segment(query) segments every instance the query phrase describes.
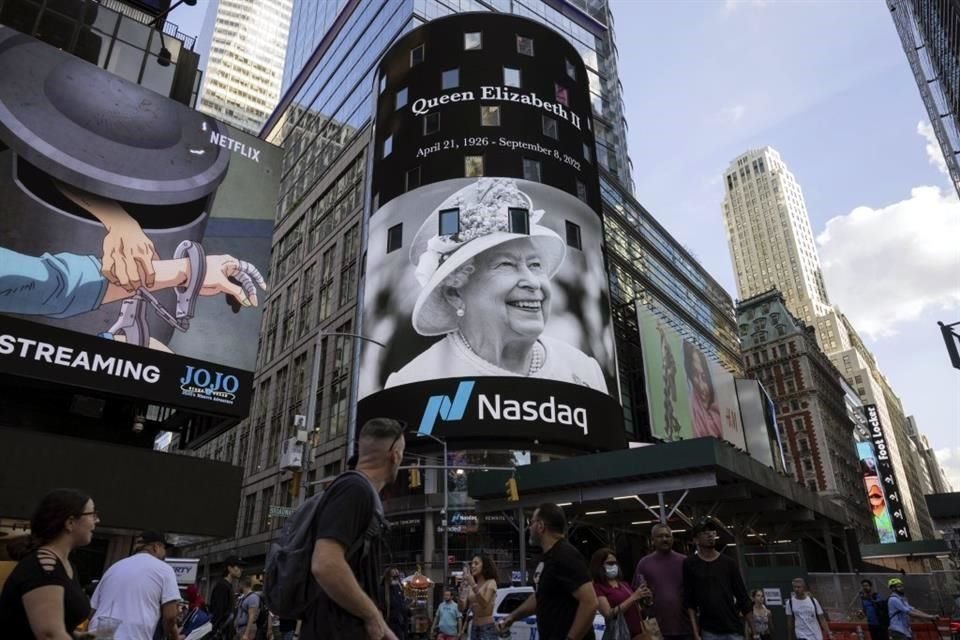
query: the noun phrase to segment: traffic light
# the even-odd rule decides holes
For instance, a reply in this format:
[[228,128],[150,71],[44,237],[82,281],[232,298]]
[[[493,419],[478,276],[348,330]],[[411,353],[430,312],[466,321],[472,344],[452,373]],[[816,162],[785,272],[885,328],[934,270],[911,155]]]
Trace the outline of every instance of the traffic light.
[[421,474],[420,470],[416,468],[412,468],[408,470],[408,486],[410,489],[414,489],[418,488],[422,485]]
[[507,500],[511,502],[515,502],[519,501],[519,496],[517,482],[515,478],[509,478],[505,484],[506,490],[506,494]]

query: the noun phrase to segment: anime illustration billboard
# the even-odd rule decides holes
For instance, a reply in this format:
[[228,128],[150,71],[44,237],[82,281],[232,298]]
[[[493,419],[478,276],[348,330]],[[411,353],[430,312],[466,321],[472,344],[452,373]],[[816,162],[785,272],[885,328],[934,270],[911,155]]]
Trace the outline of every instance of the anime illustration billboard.
[[0,361],[7,372],[223,415],[246,416],[260,320],[259,302],[266,290],[280,151],[202,114],[11,29],[0,27],[0,213],[0,315]]

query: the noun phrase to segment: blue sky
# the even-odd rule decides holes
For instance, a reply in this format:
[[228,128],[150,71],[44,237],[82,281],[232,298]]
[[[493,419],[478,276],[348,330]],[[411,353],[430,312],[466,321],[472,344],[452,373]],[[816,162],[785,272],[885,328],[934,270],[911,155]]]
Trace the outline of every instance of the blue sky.
[[[733,296],[736,292],[720,209],[723,193],[720,177],[731,159],[747,149],[769,144],[778,150],[802,186],[832,301],[853,320],[909,412],[915,415],[960,491],[960,373],[950,367],[935,321],[960,321],[960,249],[955,241],[960,227],[960,203],[937,163],[939,153],[917,129],[927,116],[885,4],[877,0],[682,0],[611,0],[614,16],[637,197]],[[180,6],[170,17],[185,33],[200,35],[210,0],[200,0],[195,7]]]
[[802,186],[832,302],[852,319],[905,405],[940,455],[956,488],[960,491],[960,372],[951,368],[935,321],[960,321],[960,204],[936,161],[943,159],[917,128],[928,119],[885,3],[871,0],[841,2],[737,0],[611,0],[614,16],[637,197],[734,297],[736,292],[720,209],[723,193],[720,177],[730,160],[747,149],[769,144],[778,150]]

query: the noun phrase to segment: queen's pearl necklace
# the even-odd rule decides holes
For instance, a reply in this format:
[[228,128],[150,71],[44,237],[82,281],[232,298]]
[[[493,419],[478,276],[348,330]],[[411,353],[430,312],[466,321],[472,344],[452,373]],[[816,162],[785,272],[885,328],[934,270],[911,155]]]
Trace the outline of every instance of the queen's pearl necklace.
[[[539,342],[535,342],[532,350],[530,363],[527,375],[531,376],[543,367],[544,360],[544,355],[543,348]],[[459,329],[456,334],[463,347],[472,353],[479,356]]]

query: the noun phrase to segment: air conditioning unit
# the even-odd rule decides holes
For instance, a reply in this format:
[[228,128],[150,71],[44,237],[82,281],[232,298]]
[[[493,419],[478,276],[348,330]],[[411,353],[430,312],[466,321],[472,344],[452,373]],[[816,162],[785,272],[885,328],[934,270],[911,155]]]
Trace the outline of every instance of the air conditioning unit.
[[296,437],[287,439],[283,442],[281,447],[280,466],[281,470],[297,471],[301,470],[303,465],[303,447]]

